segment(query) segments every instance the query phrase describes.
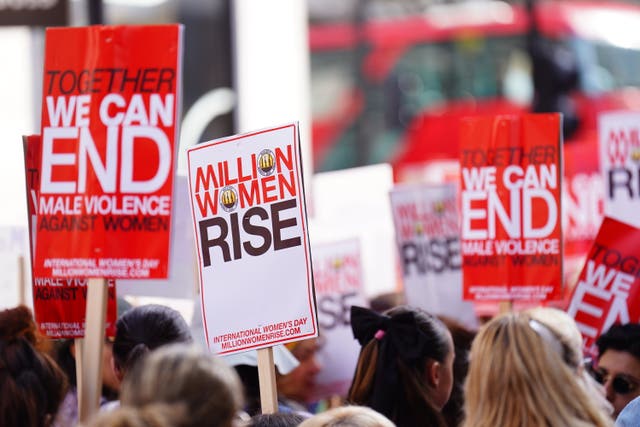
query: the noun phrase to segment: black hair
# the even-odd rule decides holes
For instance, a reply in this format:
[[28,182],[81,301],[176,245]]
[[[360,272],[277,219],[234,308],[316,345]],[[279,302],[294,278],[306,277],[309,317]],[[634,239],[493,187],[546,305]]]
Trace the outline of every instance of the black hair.
[[[74,344],[74,339],[58,340],[53,344],[52,357],[65,374],[70,388],[77,388],[76,361],[71,348]],[[118,390],[112,388],[103,383],[101,396],[110,401],[118,399]]]
[[247,427],[296,427],[306,419],[302,415],[292,412],[280,412],[282,413],[266,414],[261,414],[252,417]]
[[126,311],[116,322],[116,334],[113,346],[113,355],[115,364],[121,371],[126,372],[144,355],[148,352],[163,345],[173,343],[189,343],[193,341],[188,325],[179,312],[166,306],[152,304],[135,307]]
[[233,367],[238,375],[243,385],[244,396],[245,400],[245,406],[244,410],[251,416],[259,415],[261,410],[261,405],[259,385],[259,380],[258,369],[256,366],[248,365],[235,365]]
[[[374,315],[372,311],[352,306],[351,319],[354,336],[361,342],[362,346],[353,380],[348,395],[348,401],[352,404],[367,406],[384,415],[400,427],[427,426],[445,427],[445,423],[440,411],[432,402],[424,380],[426,361],[430,359],[443,363],[452,350],[449,340],[449,332],[445,324],[436,317],[416,307],[400,306],[386,311],[382,316]],[[376,323],[380,325],[372,328],[370,326]],[[374,337],[370,335],[379,328]]]
[[609,330],[604,333],[595,341],[598,348],[599,354],[601,356],[609,349],[626,352],[631,354],[640,360],[640,324],[636,323],[629,323],[623,325],[617,324],[612,326]]

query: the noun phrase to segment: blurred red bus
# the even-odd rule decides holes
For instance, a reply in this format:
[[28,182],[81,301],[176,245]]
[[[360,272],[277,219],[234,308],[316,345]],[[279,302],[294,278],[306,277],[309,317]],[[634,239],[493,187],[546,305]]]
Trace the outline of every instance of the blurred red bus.
[[[525,7],[500,1],[479,1],[436,5],[408,17],[371,19],[358,26],[353,23],[312,25],[310,29],[312,77],[313,151],[316,172],[381,162],[391,162],[396,181],[438,181],[457,178],[458,121],[461,117],[476,114],[516,113],[530,111],[533,94],[532,63],[527,47],[527,36],[532,20]],[[565,142],[565,246],[567,255],[584,254],[591,244],[601,220],[603,186],[597,158],[597,115],[604,110],[640,110],[640,8],[636,5],[601,1],[538,1],[535,5],[535,22],[546,44],[562,46],[575,62],[578,75],[577,86],[569,93],[578,121],[578,128]]]

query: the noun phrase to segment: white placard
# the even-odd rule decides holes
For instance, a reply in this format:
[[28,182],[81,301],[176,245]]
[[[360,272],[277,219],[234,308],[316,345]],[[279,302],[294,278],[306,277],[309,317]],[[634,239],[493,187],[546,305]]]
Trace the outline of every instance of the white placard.
[[623,111],[608,113],[600,115],[598,126],[600,153],[600,168],[605,184],[605,215],[627,223],[636,227],[640,227],[640,113]]
[[20,272],[21,265],[27,266],[29,255],[27,248],[27,231],[25,228],[16,226],[0,226],[0,270],[3,274],[0,274],[0,309],[5,309],[15,307],[24,299],[24,295],[19,294],[25,290],[21,288],[20,280],[25,280],[24,271]]
[[316,379],[315,392],[318,398],[334,395],[346,396],[354,374],[360,349],[359,343],[354,339],[350,322],[350,306],[355,305],[367,307],[368,303],[364,297],[364,290],[360,244],[357,238],[313,246],[314,279],[318,306],[318,320],[320,327],[320,349],[317,356],[322,368]]
[[126,279],[118,280],[116,284],[118,295],[129,296],[158,297],[191,300],[195,297],[197,286],[197,263],[194,248],[193,226],[189,204],[188,184],[185,176],[175,176],[172,235],[169,258],[169,277],[165,279],[132,280]]
[[388,195],[393,185],[393,171],[388,163],[314,174],[312,189],[314,214],[311,226],[312,242],[330,242],[357,237],[361,243],[365,291],[366,297],[374,297],[380,294],[395,291],[399,289],[395,260],[395,248],[393,234],[393,225]]
[[196,146],[187,151],[190,195],[200,276],[204,330],[209,348],[217,354],[227,354],[310,338],[318,335],[311,267],[311,259],[301,167],[299,134],[297,124],[288,125],[216,140]]
[[394,187],[390,194],[399,257],[401,266],[407,303],[421,308],[433,314],[446,316],[457,320],[470,327],[476,327],[475,311],[472,303],[463,301],[462,296],[462,259],[460,251],[460,229],[457,208],[455,184],[431,185],[417,184]]

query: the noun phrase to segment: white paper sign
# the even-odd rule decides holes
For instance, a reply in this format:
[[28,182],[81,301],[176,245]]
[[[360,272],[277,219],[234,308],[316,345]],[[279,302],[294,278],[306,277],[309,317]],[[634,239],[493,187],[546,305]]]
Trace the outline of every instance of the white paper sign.
[[408,305],[415,305],[433,314],[447,316],[457,320],[468,326],[476,326],[476,320],[473,304],[462,300],[462,279],[459,224],[456,200],[456,184],[430,185],[416,185],[395,186],[390,195],[399,255],[407,301]]
[[197,266],[194,249],[193,225],[189,205],[189,198],[187,182],[187,176],[176,176],[175,180],[173,212],[172,236],[169,259],[170,266],[168,279],[133,280],[123,279],[117,281],[117,295],[130,296],[158,297],[188,300],[193,300],[196,293],[197,281]]
[[289,125],[221,139],[198,145],[188,150],[189,185],[200,276],[204,328],[209,348],[217,354],[227,354],[310,338],[318,335],[311,267],[311,259],[301,167],[299,134],[297,124]]
[[358,238],[313,246],[314,279],[318,306],[318,320],[320,327],[321,345],[317,356],[322,368],[316,379],[316,392],[318,399],[333,395],[346,396],[354,374],[360,349],[359,343],[354,339],[350,322],[350,309],[352,305],[368,306],[364,292],[360,243]]
[[[0,272],[0,309],[5,309],[15,307],[24,299],[24,295],[19,294],[25,290],[21,288],[20,280],[27,280],[24,275],[28,261],[29,255],[27,248],[27,231],[24,227],[10,226],[0,226]],[[22,272],[20,272],[20,266],[24,266]]]
[[605,184],[605,215],[627,223],[636,227],[640,227],[640,112],[613,112],[600,115],[598,127],[600,152],[600,167]]

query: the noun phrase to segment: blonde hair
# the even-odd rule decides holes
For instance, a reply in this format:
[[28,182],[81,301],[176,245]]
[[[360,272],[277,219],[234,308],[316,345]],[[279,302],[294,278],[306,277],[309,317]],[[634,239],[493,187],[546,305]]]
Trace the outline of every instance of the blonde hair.
[[185,409],[184,405],[174,404],[175,405],[157,404],[152,404],[141,408],[125,407],[120,407],[113,410],[99,413],[88,425],[88,427],[172,427],[178,424],[179,420],[185,416]]
[[395,424],[383,415],[368,407],[351,405],[353,406],[334,408],[322,413],[316,415],[302,422],[298,427],[395,427]]
[[578,383],[574,372],[563,360],[563,355],[558,353],[558,347],[546,342],[550,330],[539,330],[543,325],[535,325],[530,316],[521,313],[503,315],[492,320],[481,329],[472,345],[470,356],[470,367],[465,386],[465,407],[466,417],[463,427],[585,427],[589,426],[604,427],[612,426],[612,422]]
[[157,403],[177,406],[184,405],[185,411],[184,416],[173,426],[196,427],[202,426],[217,427],[227,427],[233,425],[233,420],[243,403],[241,383],[235,371],[220,359],[194,346],[182,344],[172,344],[153,351],[141,360],[125,378],[121,391],[121,405],[140,408]]
[[573,317],[561,310],[549,307],[537,307],[526,310],[526,313],[532,318],[543,324],[552,331],[555,336],[562,344],[565,350],[565,361],[575,372],[578,382],[585,390],[588,395],[593,398],[598,406],[609,415],[613,413],[613,407],[610,402],[606,399],[606,393],[603,386],[595,381],[583,366],[583,353],[582,346],[583,338]]

